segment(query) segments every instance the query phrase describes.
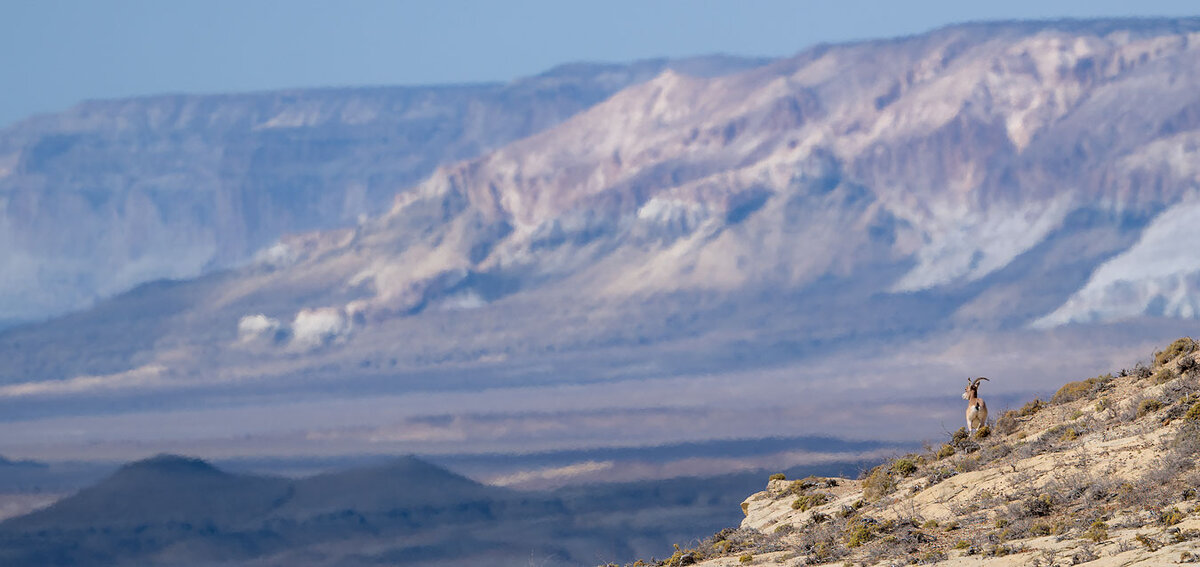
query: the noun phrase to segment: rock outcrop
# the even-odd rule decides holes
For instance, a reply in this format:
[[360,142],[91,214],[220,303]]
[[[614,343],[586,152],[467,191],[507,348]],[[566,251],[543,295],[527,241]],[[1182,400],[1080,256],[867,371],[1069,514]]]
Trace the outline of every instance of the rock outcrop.
[[891,460],[857,478],[771,479],[765,489],[742,502],[745,518],[738,528],[722,532],[691,549],[684,549],[659,564],[708,566],[853,564],[888,565],[920,564],[957,565],[1158,565],[1200,562],[1200,382],[1195,341],[1184,337],[1157,355],[1158,364],[1065,384],[1051,401],[1034,400],[999,417],[983,435],[969,439],[962,429],[943,445]]

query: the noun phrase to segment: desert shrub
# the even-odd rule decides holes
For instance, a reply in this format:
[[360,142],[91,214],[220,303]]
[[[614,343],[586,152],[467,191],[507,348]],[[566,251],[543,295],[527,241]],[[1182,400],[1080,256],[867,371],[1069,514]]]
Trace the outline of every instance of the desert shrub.
[[937,549],[924,552],[917,560],[917,564],[926,565],[938,563],[948,559],[948,555],[943,551]]
[[1194,372],[1200,367],[1200,363],[1197,362],[1195,356],[1189,354],[1179,359],[1178,366],[1179,371],[1184,374],[1190,374]]
[[777,473],[770,475],[769,480],[774,481],[781,481],[786,480],[786,475],[783,473]]
[[1151,368],[1141,363],[1140,363],[1134,367],[1133,375],[1138,379],[1142,380],[1150,377],[1153,373]]
[[1151,552],[1157,551],[1162,545],[1161,543],[1146,535],[1142,534],[1137,534],[1134,538]]
[[1002,458],[1009,455],[1013,450],[1011,445],[1004,442],[987,445],[980,454],[980,460],[983,462],[991,462]]
[[754,557],[753,554],[745,554],[739,557],[739,563],[744,564],[748,564],[752,562]]
[[789,491],[796,495],[800,495],[811,488],[818,487],[832,488],[837,486],[837,479],[829,478],[823,478],[814,476],[810,476],[803,479],[793,481],[789,486]]
[[1025,404],[1018,412],[1018,417],[1028,417],[1033,415],[1045,407],[1046,403],[1036,398],[1034,400]]
[[1177,378],[1178,374],[1173,370],[1169,368],[1161,368],[1153,377],[1153,382],[1156,384],[1163,384],[1171,381]]
[[928,486],[932,486],[956,475],[957,474],[954,470],[947,468],[937,468],[935,469],[928,469],[925,476]]
[[828,493],[814,492],[814,493],[803,495],[797,498],[791,505],[792,509],[800,511],[806,511],[821,505],[829,501],[832,497]]
[[1200,402],[1195,402],[1187,411],[1184,416],[1185,419],[1191,421],[1200,421]]
[[1157,519],[1157,523],[1164,526],[1173,526],[1181,522],[1185,519],[1186,515],[1176,508],[1172,508],[1169,510],[1163,510],[1158,513]]
[[1087,381],[1076,381],[1065,384],[1052,396],[1051,403],[1056,404],[1068,403],[1079,399],[1087,395],[1092,389],[1092,384]]
[[984,439],[990,436],[991,432],[991,427],[986,424],[976,430],[975,435],[975,439]]
[[966,427],[961,427],[952,434],[951,440],[951,444],[958,446],[969,439],[969,434]]
[[907,477],[917,471],[918,467],[914,459],[908,458],[901,458],[893,462],[891,466],[892,471],[902,476]]
[[922,528],[927,529],[934,529],[939,527],[939,523],[934,519],[930,519],[922,524]]
[[995,424],[995,429],[997,434],[1006,436],[1011,434],[1016,431],[1019,424],[1017,419],[1018,415],[1017,410],[1008,410],[1002,414]]
[[1022,459],[1029,458],[1047,452],[1053,448],[1051,442],[1050,435],[1043,435],[1031,441],[1020,445],[1019,444],[1016,450],[1017,457]]
[[1054,503],[1051,497],[1047,494],[1043,494],[1026,499],[1023,503],[1021,510],[1025,516],[1032,517],[1044,517],[1050,515],[1053,511]]
[[1074,427],[1069,427],[1064,429],[1060,435],[1058,439],[1065,441],[1073,441],[1079,438],[1079,434]]
[[1092,524],[1083,534],[1083,537],[1097,543],[1103,542],[1108,539],[1108,526],[1103,520],[1095,520]]
[[1175,455],[1182,459],[1190,461],[1194,463],[1200,456],[1200,422],[1189,420],[1182,425],[1168,443],[1167,447],[1170,453]]
[[896,482],[886,465],[881,465],[874,468],[868,476],[862,481],[863,497],[869,501],[876,501],[892,492],[896,489]]
[[846,528],[845,535],[846,546],[850,548],[859,547],[872,540],[875,536],[879,526],[875,520],[868,518],[860,518],[859,520],[849,523]]
[[1186,336],[1175,341],[1162,351],[1155,353],[1155,365],[1160,366],[1182,355],[1189,354],[1193,352],[1196,348],[1196,342]]
[[1162,407],[1162,403],[1157,400],[1152,398],[1148,398],[1141,401],[1137,406],[1136,418],[1140,418],[1146,415],[1156,412]]
[[808,563],[828,563],[846,555],[848,551],[842,543],[844,535],[841,528],[831,523],[827,523],[808,528],[800,533],[799,540],[797,544],[798,549],[804,553],[808,554]]
[[[937,452],[936,455],[938,459],[944,459],[954,455],[956,451],[951,444],[948,443],[943,445]],[[1200,420],[1200,414],[1196,417]],[[1197,404],[1197,407],[1200,407],[1200,404]]]

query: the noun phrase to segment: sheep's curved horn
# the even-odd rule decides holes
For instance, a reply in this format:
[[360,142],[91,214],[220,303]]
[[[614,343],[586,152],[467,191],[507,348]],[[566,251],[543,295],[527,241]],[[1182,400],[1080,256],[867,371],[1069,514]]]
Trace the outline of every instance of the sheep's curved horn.
[[980,381],[990,381],[988,378],[984,377],[979,377],[972,383],[971,384],[972,387],[977,387]]

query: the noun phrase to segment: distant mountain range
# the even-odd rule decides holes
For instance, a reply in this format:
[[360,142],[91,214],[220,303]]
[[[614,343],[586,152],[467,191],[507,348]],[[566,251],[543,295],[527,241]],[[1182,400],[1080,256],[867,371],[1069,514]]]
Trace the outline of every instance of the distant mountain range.
[[0,130],[0,277],[0,320],[36,320],[86,306],[144,282],[164,278],[188,278],[242,263],[284,234],[350,225],[385,208],[395,194],[425,178],[436,166],[475,156],[554,125],[631,84],[643,82],[670,68],[702,76],[725,74],[761,64],[766,60],[715,56],[678,60],[651,60],[628,64],[569,64],[514,82],[448,86],[315,89],[222,95],[169,95],[82,103],[64,112],[34,117]]
[[376,465],[296,479],[227,473],[202,460],[172,455],[162,455],[126,465],[108,478],[42,510],[0,523],[0,562],[10,567],[64,565],[311,565],[528,565],[530,558],[543,565],[591,565],[613,561],[630,561],[638,555],[668,554],[674,541],[688,541],[736,519],[736,502],[764,473],[709,479],[680,479],[667,482],[576,487],[552,492],[519,492],[483,485],[411,456]]

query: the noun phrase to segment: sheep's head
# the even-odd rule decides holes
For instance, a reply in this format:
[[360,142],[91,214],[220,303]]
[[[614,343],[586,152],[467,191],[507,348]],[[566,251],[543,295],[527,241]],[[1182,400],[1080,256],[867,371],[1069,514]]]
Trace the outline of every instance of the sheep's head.
[[977,396],[977,392],[980,381],[991,381],[985,377],[980,377],[972,381],[969,377],[967,380],[967,385],[962,395],[962,399],[968,400]]

